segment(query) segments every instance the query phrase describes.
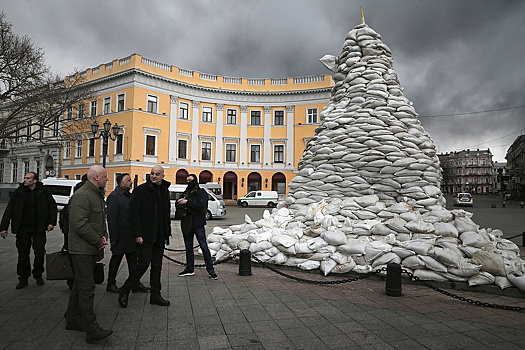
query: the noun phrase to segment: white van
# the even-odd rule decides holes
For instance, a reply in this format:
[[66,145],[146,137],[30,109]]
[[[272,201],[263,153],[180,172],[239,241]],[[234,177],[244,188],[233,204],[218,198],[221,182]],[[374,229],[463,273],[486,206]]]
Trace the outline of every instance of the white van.
[[57,204],[58,211],[61,211],[64,206],[68,203],[74,191],[74,187],[82,180],[73,180],[62,178],[51,177],[41,180],[44,186],[52,195],[54,199]]
[[209,190],[220,200],[224,199],[223,198],[222,193],[222,189],[219,183],[215,182],[207,182],[209,183],[201,184],[198,186],[206,188]]
[[278,202],[278,195],[277,191],[252,191],[237,200],[237,204],[242,207],[253,206],[267,206],[271,208],[276,206]]
[[[206,215],[207,220],[214,218],[222,217],[226,215],[226,208],[225,204],[223,200],[219,199],[208,189],[203,187],[203,188],[208,194],[208,209]],[[170,215],[171,219],[175,219],[175,213],[176,209],[175,202],[180,198],[187,187],[187,185],[170,185],[169,189],[170,195],[171,208]]]

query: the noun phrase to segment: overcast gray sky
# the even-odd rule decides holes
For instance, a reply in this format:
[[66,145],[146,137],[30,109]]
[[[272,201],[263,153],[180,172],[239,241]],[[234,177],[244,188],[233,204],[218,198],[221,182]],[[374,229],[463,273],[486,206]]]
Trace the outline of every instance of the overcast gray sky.
[[[425,128],[431,135],[440,153],[463,149],[490,148],[496,161],[504,161],[507,149],[517,137],[525,132],[525,1],[519,0],[200,0],[0,0],[0,7],[16,33],[31,37],[34,43],[45,51],[47,62],[54,72],[64,75],[88,68],[136,53],[161,62],[187,69],[224,76],[274,78],[303,76],[329,73],[318,60],[325,54],[339,54],[346,34],[361,21],[359,6],[364,7],[366,23],[381,35],[383,41],[393,52],[394,66],[407,98],[413,102]],[[480,111],[484,113],[460,114]]]

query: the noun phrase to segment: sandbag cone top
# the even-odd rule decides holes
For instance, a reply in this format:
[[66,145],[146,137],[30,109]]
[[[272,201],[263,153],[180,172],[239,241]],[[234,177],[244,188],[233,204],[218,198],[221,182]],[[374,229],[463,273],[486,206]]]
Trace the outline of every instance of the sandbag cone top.
[[298,166],[299,173],[290,184],[290,197],[297,199],[305,197],[305,193],[310,193],[309,200],[316,201],[329,198],[344,198],[377,195],[382,202],[392,205],[397,202],[409,203],[414,210],[424,212],[445,206],[445,201],[440,190],[440,166],[433,141],[423,128],[411,103],[404,95],[393,67],[393,59],[390,49],[381,40],[381,36],[365,24],[359,24],[347,34],[341,54],[337,56],[326,55],[320,61],[332,71],[335,84],[332,90],[330,101],[321,114],[321,123],[314,136],[308,143]]

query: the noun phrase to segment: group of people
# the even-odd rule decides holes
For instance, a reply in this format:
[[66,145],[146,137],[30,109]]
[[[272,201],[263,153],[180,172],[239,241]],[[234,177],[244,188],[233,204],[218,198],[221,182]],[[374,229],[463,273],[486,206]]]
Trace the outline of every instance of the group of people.
[[[121,307],[127,307],[130,291],[150,293],[150,305],[170,306],[170,301],[161,296],[161,273],[165,245],[169,245],[171,234],[169,182],[164,179],[164,169],[158,165],[153,167],[146,182],[138,186],[131,192],[132,178],[128,173],[119,174],[116,179],[116,187],[107,198],[107,204],[104,197],[108,176],[106,169],[96,164],[89,169],[86,179],[76,189],[67,206],[67,218],[61,218],[61,227],[65,236],[64,250],[68,250],[74,273],[68,307],[64,316],[66,320],[66,329],[86,332],[86,342],[91,343],[108,338],[113,332],[103,328],[98,324],[94,310],[95,283],[93,273],[96,263],[103,258],[104,248],[110,244],[112,254],[109,265],[106,291],[118,294],[118,302]],[[57,207],[51,194],[46,191],[35,172],[30,172],[25,175],[23,182],[10,199],[0,223],[0,235],[6,239],[10,223],[12,233],[16,235],[16,246],[18,250],[17,273],[19,277],[17,289],[26,288],[31,273],[38,286],[45,284],[43,279],[46,233],[56,227]],[[176,202],[177,211],[183,212],[181,216],[181,226],[186,252],[186,267],[177,275],[182,277],[194,275],[194,252],[193,241],[195,236],[203,254],[207,271],[211,279],[218,279],[207,243],[205,230],[208,195],[198,184],[196,174],[187,175],[188,186],[182,197]],[[128,278],[119,289],[116,283],[117,274],[124,255],[128,266]],[[146,287],[140,280],[150,268],[150,287]],[[29,257],[31,246],[35,255],[32,272]]]

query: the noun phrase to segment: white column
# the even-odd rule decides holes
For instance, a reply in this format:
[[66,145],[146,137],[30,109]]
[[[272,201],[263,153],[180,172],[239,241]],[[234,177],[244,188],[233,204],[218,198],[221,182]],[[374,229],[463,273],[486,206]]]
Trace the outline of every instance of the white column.
[[[286,106],[287,121],[286,125],[287,131],[287,136],[285,160],[285,168],[289,169],[293,169],[295,165],[294,164],[294,146],[295,142],[294,137],[294,112],[295,106],[291,105],[292,106]],[[288,165],[289,162],[292,165]]]
[[[192,112],[192,125],[191,148],[191,156],[190,154],[191,163],[189,164],[196,165],[200,160],[198,131],[199,127],[199,117],[200,119],[199,111],[200,101],[193,101],[192,104],[193,109]],[[193,162],[194,159],[197,162]]]
[[178,141],[176,136],[178,112],[177,104],[178,100],[177,96],[170,95],[170,122],[168,142],[169,142],[169,162],[176,161],[177,155],[177,147]]
[[224,112],[223,114],[224,108],[224,104],[216,104],[217,115],[216,126],[216,130],[215,149],[216,147],[215,156],[215,163],[221,166],[224,164],[223,157],[223,130]]
[[264,120],[263,127],[264,125],[263,142],[263,151],[262,168],[269,167],[271,162],[272,146],[270,141],[271,137],[271,110],[272,110],[271,106],[264,106]]
[[246,165],[241,163],[246,163],[247,159],[246,154],[247,156],[247,115],[248,107],[246,106],[240,106],[241,111],[240,128],[240,139],[239,141],[240,145],[239,156],[239,162],[240,166],[244,166]]

